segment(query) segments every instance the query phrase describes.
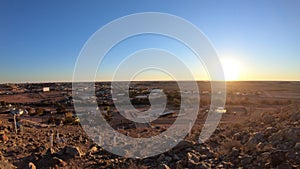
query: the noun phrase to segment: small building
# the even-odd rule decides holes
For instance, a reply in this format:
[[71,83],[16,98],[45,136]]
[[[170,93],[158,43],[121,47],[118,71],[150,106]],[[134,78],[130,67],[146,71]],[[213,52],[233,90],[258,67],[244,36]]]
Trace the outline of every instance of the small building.
[[228,111],[223,107],[217,107],[215,110],[215,112],[220,113],[226,113]]
[[163,89],[153,89],[152,88],[151,93],[162,93],[163,91]]
[[11,109],[10,113],[14,115],[23,115],[24,114],[24,110],[22,109],[12,108],[14,109]]
[[43,87],[43,92],[49,92],[50,91],[50,87]]

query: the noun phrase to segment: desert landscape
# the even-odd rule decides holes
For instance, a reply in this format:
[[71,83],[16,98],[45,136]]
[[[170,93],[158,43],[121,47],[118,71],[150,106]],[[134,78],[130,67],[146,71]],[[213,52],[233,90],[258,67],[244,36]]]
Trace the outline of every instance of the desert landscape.
[[[199,89],[197,93],[184,92],[191,95],[195,94],[200,96],[199,110],[196,121],[190,133],[177,145],[167,152],[151,157],[138,159],[126,158],[110,153],[97,144],[97,140],[88,136],[83,129],[82,123],[85,119],[85,115],[96,112],[83,110],[79,112],[74,110],[74,103],[81,104],[88,100],[96,100],[99,109],[111,127],[122,134],[137,138],[146,138],[160,134],[169,128],[179,115],[181,93],[176,82],[169,81],[161,82],[157,81],[147,82],[136,81],[130,83],[128,96],[133,106],[140,111],[145,111],[151,106],[148,98],[151,91],[163,92],[167,97],[166,113],[150,123],[145,124],[133,122],[123,117],[113,104],[116,99],[111,96],[110,82],[95,82],[95,96],[91,98],[72,98],[72,83],[34,83],[0,84],[0,101],[1,105],[0,122],[0,169],[18,168],[22,169],[27,168],[33,169],[68,168],[160,168],[164,169],[173,168],[283,168],[300,168],[300,82],[278,81],[245,81],[227,82],[225,111],[217,128],[209,139],[203,143],[198,142],[199,135],[210,109],[211,99],[211,83],[202,81],[197,82]],[[156,148],[145,145],[140,151],[145,151]]]

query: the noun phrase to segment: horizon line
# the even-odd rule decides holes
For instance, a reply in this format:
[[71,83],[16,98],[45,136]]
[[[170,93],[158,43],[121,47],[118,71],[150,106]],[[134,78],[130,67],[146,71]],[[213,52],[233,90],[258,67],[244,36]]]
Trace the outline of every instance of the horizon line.
[[[178,82],[176,81],[185,82],[195,81],[198,82],[226,82],[224,83],[231,82],[300,82],[300,80],[176,80],[178,81],[174,80],[135,80],[129,82]],[[113,81],[106,80],[102,80],[104,81],[79,81],[75,82],[71,81],[45,81],[27,82],[0,82],[1,86],[3,84],[36,84],[55,83],[92,83],[90,82],[97,83],[108,83]],[[115,80],[114,82],[128,82],[128,80]]]

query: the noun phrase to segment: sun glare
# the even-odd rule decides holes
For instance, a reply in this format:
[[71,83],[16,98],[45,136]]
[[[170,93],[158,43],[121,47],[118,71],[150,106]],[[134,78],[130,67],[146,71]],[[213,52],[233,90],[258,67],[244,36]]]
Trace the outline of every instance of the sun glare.
[[239,79],[239,64],[236,60],[230,59],[225,59],[221,61],[224,73],[225,79],[227,81],[234,81]]

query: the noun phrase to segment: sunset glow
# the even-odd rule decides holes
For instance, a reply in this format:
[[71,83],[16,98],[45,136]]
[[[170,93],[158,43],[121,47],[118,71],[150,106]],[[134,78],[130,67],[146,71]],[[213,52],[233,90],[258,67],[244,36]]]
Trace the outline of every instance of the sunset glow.
[[225,79],[227,81],[234,81],[239,80],[240,69],[240,65],[239,64],[236,60],[232,59],[223,59],[225,60],[221,60],[221,65],[222,63]]

